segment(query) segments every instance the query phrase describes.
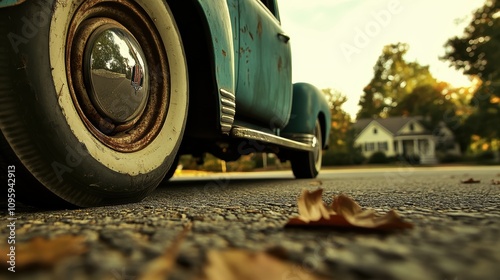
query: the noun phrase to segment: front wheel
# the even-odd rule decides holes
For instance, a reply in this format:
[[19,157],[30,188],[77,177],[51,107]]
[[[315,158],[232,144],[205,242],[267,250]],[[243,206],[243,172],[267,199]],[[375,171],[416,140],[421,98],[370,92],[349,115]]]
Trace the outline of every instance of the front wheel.
[[180,157],[181,156],[177,155],[174,160],[171,166],[164,177],[162,182],[168,182],[174,175],[177,169],[179,163]]
[[16,193],[32,203],[45,205],[63,201],[79,206],[90,206],[134,202],[143,198],[157,186],[173,163],[181,141],[187,114],[188,86],[186,61],[179,33],[172,14],[165,1],[133,0],[82,0],[65,3],[55,0],[27,1],[21,5],[0,11],[1,24],[0,67],[2,83],[0,90],[0,127],[4,144],[1,152],[8,165],[17,165],[18,178]]
[[291,160],[291,165],[293,173],[296,178],[315,178],[318,174],[321,168],[322,162],[322,141],[321,126],[318,120],[316,122],[314,134],[316,140],[314,144],[314,150],[310,152],[304,152],[302,151],[293,153]]

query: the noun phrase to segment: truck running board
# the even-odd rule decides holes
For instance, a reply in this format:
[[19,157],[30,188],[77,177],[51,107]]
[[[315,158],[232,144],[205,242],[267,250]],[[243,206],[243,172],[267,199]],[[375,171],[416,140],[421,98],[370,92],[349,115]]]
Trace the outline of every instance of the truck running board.
[[305,151],[313,151],[317,144],[317,140],[314,135],[304,134],[289,135],[290,138],[286,138],[268,133],[253,129],[243,127],[239,126],[233,126],[230,135],[233,137],[238,138],[251,139],[267,143],[274,144],[278,146],[285,147],[289,149]]

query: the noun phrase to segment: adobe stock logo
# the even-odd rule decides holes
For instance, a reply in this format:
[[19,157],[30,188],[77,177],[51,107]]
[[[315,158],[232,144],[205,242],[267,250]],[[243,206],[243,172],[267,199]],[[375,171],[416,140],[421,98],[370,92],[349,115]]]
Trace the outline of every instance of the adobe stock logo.
[[343,42],[340,46],[341,51],[348,62],[351,62],[352,55],[361,53],[361,49],[365,48],[370,42],[373,38],[377,36],[381,33],[383,28],[389,25],[394,15],[396,15],[402,11],[402,7],[399,0],[391,0],[387,5],[387,7],[377,12],[371,12],[371,19],[365,24],[363,28],[356,27],[353,39],[350,43]]

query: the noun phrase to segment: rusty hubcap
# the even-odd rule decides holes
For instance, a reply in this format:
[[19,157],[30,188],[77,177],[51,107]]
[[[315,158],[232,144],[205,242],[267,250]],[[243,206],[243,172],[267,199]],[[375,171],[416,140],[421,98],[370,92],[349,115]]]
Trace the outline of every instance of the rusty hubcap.
[[100,27],[91,34],[86,46],[83,65],[84,71],[84,78],[89,86],[88,91],[93,105],[101,115],[115,123],[126,123],[136,118],[144,111],[149,91],[149,79],[148,70],[141,47],[132,35],[126,30],[116,25],[109,24]]
[[120,152],[133,152],[141,149],[151,143],[162,128],[168,109],[169,91],[170,85],[168,63],[162,43],[153,22],[141,8],[129,1],[101,1],[86,1],[77,11],[70,26],[66,54],[66,69],[73,101],[81,119],[92,134],[105,145]]

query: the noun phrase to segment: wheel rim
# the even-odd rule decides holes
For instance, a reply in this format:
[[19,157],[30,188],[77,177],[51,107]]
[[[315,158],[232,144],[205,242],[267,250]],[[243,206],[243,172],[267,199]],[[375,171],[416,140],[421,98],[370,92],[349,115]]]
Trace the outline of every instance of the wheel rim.
[[69,87],[74,105],[82,121],[95,138],[110,148],[122,152],[134,152],[142,149],[152,142],[161,129],[168,111],[170,80],[167,58],[159,36],[151,20],[141,8],[129,1],[99,1],[86,1],[77,11],[70,25],[66,53],[66,65]]

